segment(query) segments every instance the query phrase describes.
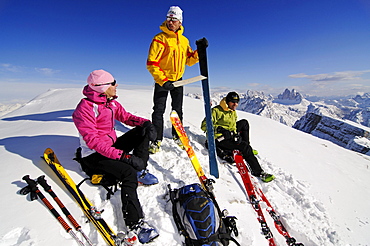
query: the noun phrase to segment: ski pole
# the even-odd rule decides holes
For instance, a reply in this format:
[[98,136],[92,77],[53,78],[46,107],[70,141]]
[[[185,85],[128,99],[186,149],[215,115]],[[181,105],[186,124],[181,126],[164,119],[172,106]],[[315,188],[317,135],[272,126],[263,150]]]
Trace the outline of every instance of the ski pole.
[[54,216],[60,223],[62,226],[66,231],[68,233],[75,239],[80,246],[85,246],[85,244],[81,241],[80,241],[76,235],[72,230],[72,229],[59,214],[55,209],[45,197],[38,188],[37,186],[37,182],[31,179],[30,179],[29,175],[25,175],[22,179],[26,181],[29,187],[24,187],[27,188],[23,190],[22,194],[27,194],[27,191],[32,193],[36,193],[36,194],[42,201]]
[[62,211],[72,224],[75,228],[76,230],[80,232],[90,246],[94,246],[93,245],[91,241],[88,237],[83,231],[81,227],[68,210],[60,200],[52,189],[50,185],[49,186],[47,182],[45,179],[45,175],[43,175],[37,178],[37,183],[38,183],[43,187],[45,191],[49,193],[56,202],[61,209]]

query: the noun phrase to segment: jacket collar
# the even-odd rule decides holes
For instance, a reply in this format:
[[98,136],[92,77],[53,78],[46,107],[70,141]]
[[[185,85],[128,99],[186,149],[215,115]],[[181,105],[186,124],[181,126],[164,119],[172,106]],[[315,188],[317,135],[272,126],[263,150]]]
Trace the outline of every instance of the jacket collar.
[[179,29],[176,33],[168,29],[167,24],[166,26],[166,21],[164,21],[160,27],[160,30],[171,36],[175,37],[183,34],[184,30],[184,27],[181,25]]
[[[105,94],[97,92],[92,89],[91,89],[89,85],[86,85],[83,90],[83,93],[87,98],[89,100],[96,103],[107,103],[109,100]],[[116,96],[112,99],[116,99],[118,97]]]

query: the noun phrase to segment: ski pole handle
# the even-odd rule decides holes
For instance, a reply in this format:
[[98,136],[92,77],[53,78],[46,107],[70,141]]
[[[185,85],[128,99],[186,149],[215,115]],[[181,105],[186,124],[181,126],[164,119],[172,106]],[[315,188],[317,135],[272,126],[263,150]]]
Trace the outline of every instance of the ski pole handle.
[[36,181],[33,181],[35,180],[30,179],[29,175],[25,175],[22,179],[26,181],[26,182],[29,186],[32,192],[33,191],[34,191],[38,190]]
[[43,175],[37,178],[37,182],[43,187],[45,191],[49,192],[50,189],[51,191],[51,186],[49,185],[48,184],[46,180],[45,179],[45,175]]
[[31,189],[35,191],[37,195],[42,201],[54,216],[60,223],[67,232],[68,234],[70,230],[72,230],[62,217],[59,214],[55,209],[45,197],[37,187],[37,182],[31,179],[30,179],[29,175],[26,175],[21,179],[25,180],[30,187]]

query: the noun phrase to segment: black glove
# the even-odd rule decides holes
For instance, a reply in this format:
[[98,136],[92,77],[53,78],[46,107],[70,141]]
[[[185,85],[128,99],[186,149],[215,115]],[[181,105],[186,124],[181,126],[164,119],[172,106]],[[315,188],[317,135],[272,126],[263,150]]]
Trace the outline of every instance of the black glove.
[[204,36],[203,38],[196,41],[197,48],[199,46],[203,48],[203,47],[206,48],[208,47],[208,41]]
[[121,157],[121,161],[122,161],[130,165],[136,169],[138,171],[140,171],[146,168],[144,161],[140,158],[134,155],[125,154]]
[[142,126],[143,127],[142,136],[148,135],[149,140],[152,142],[154,142],[156,140],[157,136],[157,132],[154,126],[150,121],[146,121]]
[[171,83],[173,82],[168,81],[166,82],[162,85],[163,89],[168,90],[168,91],[174,89],[175,88],[173,84]]
[[217,130],[217,132],[222,134],[223,136],[223,140],[230,139],[231,139],[233,135],[232,136],[232,132],[220,126],[218,126],[216,130]]
[[240,135],[239,134],[235,134],[233,138],[235,143],[238,144],[240,144],[242,141],[242,139]]

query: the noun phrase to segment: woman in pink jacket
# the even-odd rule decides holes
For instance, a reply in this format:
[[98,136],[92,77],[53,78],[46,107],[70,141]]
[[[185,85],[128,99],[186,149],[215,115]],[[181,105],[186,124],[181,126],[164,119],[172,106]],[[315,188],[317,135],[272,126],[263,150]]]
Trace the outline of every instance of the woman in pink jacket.
[[[146,170],[149,153],[148,151],[149,141],[154,141],[156,136],[156,130],[150,121],[141,117],[136,116],[126,111],[120,103],[116,101],[116,81],[111,74],[103,70],[96,70],[89,74],[87,81],[88,85],[84,86],[83,93],[86,97],[81,100],[74,112],[72,117],[80,135],[81,156],[83,164],[89,168],[113,175],[122,182],[121,189],[122,210],[126,225],[138,235],[140,241],[144,243],[151,240],[158,235],[154,228],[150,227],[142,220],[144,216],[137,194],[138,181],[147,185],[158,183],[158,179]],[[133,128],[118,138],[114,129],[115,119]]]

